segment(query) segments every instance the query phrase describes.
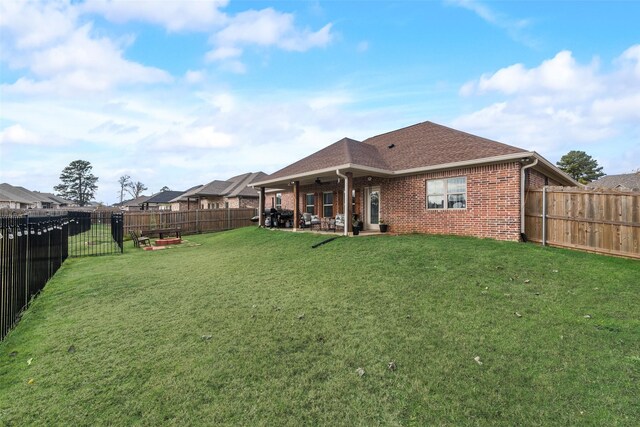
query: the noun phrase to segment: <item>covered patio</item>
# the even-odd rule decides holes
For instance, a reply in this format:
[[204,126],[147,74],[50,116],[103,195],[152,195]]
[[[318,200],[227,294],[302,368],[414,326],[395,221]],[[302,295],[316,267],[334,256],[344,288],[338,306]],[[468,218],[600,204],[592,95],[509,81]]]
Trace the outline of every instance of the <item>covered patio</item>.
[[[360,232],[380,233],[379,225],[383,214],[381,189],[393,175],[386,163],[381,157],[376,147],[348,138],[343,139],[250,185],[259,190],[259,206],[260,212],[274,208],[285,208],[293,210],[293,229],[314,228],[314,225],[301,220],[304,215],[312,215],[322,223],[329,221],[343,222],[341,234],[350,236],[353,232],[354,219],[360,224]],[[260,225],[264,227],[264,216],[260,217]],[[271,200],[272,206],[267,205],[267,199]]]

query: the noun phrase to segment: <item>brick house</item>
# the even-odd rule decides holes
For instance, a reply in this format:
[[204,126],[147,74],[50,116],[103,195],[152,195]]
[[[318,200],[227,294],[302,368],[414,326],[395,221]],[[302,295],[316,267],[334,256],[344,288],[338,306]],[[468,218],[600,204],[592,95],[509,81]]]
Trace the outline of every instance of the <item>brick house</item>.
[[537,153],[483,138],[430,122],[425,122],[359,141],[345,138],[266,177],[254,181],[252,185],[261,191],[260,207],[262,211],[271,199],[278,200],[281,208],[293,210],[296,218],[305,211],[322,217],[333,217],[339,213],[346,213],[345,235],[351,231],[351,218],[355,213],[362,222],[365,230],[377,230],[382,219],[387,224],[391,232],[465,235],[502,240],[519,240],[523,232],[524,200],[527,188],[538,188],[545,185],[574,186],[579,184]]
[[193,188],[171,200],[173,210],[209,209],[232,208],[258,208],[258,203],[259,195],[257,191],[248,185],[253,181],[263,179],[267,175],[262,172],[257,172],[253,173],[247,173],[232,177],[225,181],[219,180],[212,181],[207,184],[198,186]]

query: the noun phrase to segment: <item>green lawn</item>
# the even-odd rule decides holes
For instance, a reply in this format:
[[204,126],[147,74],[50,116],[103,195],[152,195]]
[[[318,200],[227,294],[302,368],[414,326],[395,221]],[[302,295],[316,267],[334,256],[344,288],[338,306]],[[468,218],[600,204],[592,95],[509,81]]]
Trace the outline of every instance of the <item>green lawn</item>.
[[640,413],[640,262],[510,242],[421,235],[341,238],[312,250],[325,236],[268,231],[252,227],[223,233],[187,237],[189,246],[152,252],[133,249],[130,241],[123,255],[69,259],[0,346],[0,425],[292,425],[524,425],[639,425]]

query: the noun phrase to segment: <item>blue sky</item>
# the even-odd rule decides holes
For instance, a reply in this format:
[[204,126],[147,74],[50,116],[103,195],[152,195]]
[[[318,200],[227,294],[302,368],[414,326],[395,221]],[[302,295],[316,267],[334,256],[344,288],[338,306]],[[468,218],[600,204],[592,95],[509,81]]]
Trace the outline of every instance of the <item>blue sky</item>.
[[450,0],[438,1],[105,1],[7,1],[0,2],[0,181],[49,193],[59,181],[60,171],[74,159],[88,160],[99,179],[96,199],[108,204],[118,201],[118,178],[125,174],[147,185],[149,195],[165,185],[176,191],[253,170],[270,173],[344,137],[360,139],[428,120],[526,149],[535,150],[554,163],[569,150],[582,150],[596,158],[607,174],[627,173],[640,167],[640,1],[499,1]]

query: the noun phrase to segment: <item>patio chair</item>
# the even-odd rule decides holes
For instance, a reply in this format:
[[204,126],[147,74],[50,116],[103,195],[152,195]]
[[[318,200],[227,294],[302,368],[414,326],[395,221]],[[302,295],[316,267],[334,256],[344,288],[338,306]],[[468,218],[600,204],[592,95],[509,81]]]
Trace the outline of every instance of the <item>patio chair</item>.
[[311,228],[314,226],[320,226],[321,222],[320,218],[316,215],[313,215],[309,213],[303,213],[302,215],[301,226],[304,228]]
[[145,236],[139,235],[134,231],[129,231],[130,235],[131,238],[134,244],[134,247],[138,247],[142,244],[146,246],[151,246],[150,239],[150,238]]

